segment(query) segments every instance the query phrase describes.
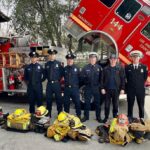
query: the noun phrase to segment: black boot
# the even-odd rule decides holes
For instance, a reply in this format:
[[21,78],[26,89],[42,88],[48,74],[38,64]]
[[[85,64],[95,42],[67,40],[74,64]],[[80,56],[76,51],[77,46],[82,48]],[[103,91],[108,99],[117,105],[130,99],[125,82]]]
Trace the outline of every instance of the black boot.
[[81,119],[81,122],[87,122],[85,121],[89,120],[89,118],[85,116]]
[[51,118],[52,117],[50,112],[48,112],[48,114],[46,116]]
[[77,115],[77,116],[81,121],[81,115]]
[[97,117],[96,119],[99,123],[103,123],[103,119],[102,121],[101,117]]
[[108,118],[104,118],[102,122],[105,123],[108,121]]

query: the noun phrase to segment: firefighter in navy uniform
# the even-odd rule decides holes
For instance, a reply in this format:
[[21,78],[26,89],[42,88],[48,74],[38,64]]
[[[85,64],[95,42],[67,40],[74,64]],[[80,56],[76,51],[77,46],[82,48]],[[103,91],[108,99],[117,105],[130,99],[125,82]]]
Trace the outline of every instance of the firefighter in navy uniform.
[[129,121],[131,122],[133,118],[133,109],[135,98],[136,97],[139,110],[139,116],[142,120],[144,117],[144,113],[145,93],[145,89],[144,85],[146,80],[147,80],[148,74],[148,69],[145,65],[140,63],[140,58],[144,57],[143,56],[142,52],[137,50],[135,50],[131,52],[130,55],[132,62],[132,64],[127,65],[125,69],[126,74],[126,78],[127,82],[126,84],[128,107],[128,113]]
[[30,106],[29,109],[30,113],[35,113],[35,105],[36,103],[38,108],[39,107],[42,105],[43,92],[42,83],[45,79],[45,75],[44,71],[45,72],[42,66],[37,62],[38,60],[39,54],[35,52],[30,52],[29,55],[31,58],[31,64],[28,65],[25,69],[24,74],[24,78],[27,84],[27,94],[29,98],[29,102]]
[[94,97],[94,101],[96,112],[96,119],[98,122],[102,122],[100,112],[100,86],[102,71],[102,69],[100,65],[96,64],[97,60],[97,53],[95,52],[91,52],[89,55],[89,64],[84,67],[81,74],[81,80],[85,86],[84,91],[84,97],[85,101],[84,110],[84,117],[80,120],[83,122],[84,122],[89,119],[90,103],[92,96]]
[[64,111],[68,113],[69,113],[70,103],[70,98],[72,98],[73,102],[74,102],[76,110],[76,114],[80,119],[81,115],[81,109],[80,102],[79,85],[80,76],[79,69],[74,64],[74,60],[76,57],[74,54],[70,53],[66,55],[67,62],[67,66],[64,69],[64,80],[65,84],[64,95]]
[[111,54],[109,60],[110,62],[108,66],[103,69],[102,82],[101,90],[102,94],[106,95],[105,104],[105,117],[103,121],[104,123],[107,122],[107,121],[109,117],[110,107],[111,102],[112,100],[113,108],[113,118],[116,118],[118,114],[119,93],[120,94],[124,94],[125,86],[125,72],[123,68],[119,65],[117,63],[118,58],[116,54]]
[[57,52],[58,51],[54,50],[49,49],[48,52],[49,56],[48,57],[49,60],[48,61],[45,65],[45,76],[48,81],[47,83],[46,92],[46,96],[47,108],[49,112],[49,116],[51,117],[52,104],[53,94],[55,94],[56,103],[57,107],[58,115],[62,110],[62,103],[61,88],[60,81],[63,75],[63,67],[62,67],[60,62],[56,60],[56,56]]

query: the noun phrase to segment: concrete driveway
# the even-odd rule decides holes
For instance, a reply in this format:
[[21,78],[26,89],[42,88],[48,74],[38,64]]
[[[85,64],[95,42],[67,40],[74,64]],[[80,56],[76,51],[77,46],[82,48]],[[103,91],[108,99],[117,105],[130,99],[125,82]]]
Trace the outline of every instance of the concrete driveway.
[[[66,143],[60,142],[56,142],[51,139],[46,138],[43,134],[33,133],[35,132],[21,133],[9,131],[5,131],[4,129],[0,129],[0,150],[104,150],[102,149],[109,150],[114,150],[118,149],[122,150],[123,149],[123,147],[117,145],[107,144],[102,144],[98,143],[98,137],[96,134],[93,136],[91,141],[84,143],[76,141],[71,141],[71,140]],[[5,99],[0,98],[0,104],[3,108],[4,112],[12,112],[17,108],[24,108],[28,109],[28,104],[24,102],[19,102],[19,99],[16,98],[15,102],[11,99]],[[139,145],[133,142],[124,147],[127,150],[141,150],[141,149],[145,150],[149,150],[150,145],[150,141],[145,141],[145,142]],[[99,124],[95,119],[95,113],[91,111],[90,116],[90,120],[85,123],[88,127],[90,127],[93,131],[93,133],[95,129]],[[150,120],[150,96],[146,96],[145,114],[145,118],[149,118]],[[119,105],[120,107],[119,111],[120,113],[124,113],[126,114],[127,107],[126,102],[126,100],[121,100]],[[53,110],[53,117],[51,121],[52,122],[53,122],[57,115],[56,108],[54,105]],[[137,105],[135,105],[134,110],[135,117],[139,116],[138,115]],[[74,114],[74,109],[72,108],[70,112]],[[102,107],[102,117],[104,117],[103,115],[104,113]]]

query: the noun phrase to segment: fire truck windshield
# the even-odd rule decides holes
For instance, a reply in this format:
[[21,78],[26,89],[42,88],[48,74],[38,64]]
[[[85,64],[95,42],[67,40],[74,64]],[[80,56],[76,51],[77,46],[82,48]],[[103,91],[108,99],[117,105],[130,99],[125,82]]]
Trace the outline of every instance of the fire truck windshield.
[[98,0],[100,1],[108,7],[111,7],[114,3],[116,0]]
[[141,6],[140,3],[139,3],[135,0],[124,0],[117,10],[116,9],[116,13],[120,16],[122,16],[120,17],[124,19],[124,20],[129,22],[134,16],[138,11],[139,10]]

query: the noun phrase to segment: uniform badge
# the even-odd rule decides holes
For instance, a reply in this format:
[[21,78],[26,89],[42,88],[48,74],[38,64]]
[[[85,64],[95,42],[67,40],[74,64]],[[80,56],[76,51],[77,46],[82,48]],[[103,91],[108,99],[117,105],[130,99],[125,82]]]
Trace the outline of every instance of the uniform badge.
[[30,68],[26,69],[30,71],[31,69]]
[[98,67],[97,71],[99,72],[100,71]]
[[74,71],[77,72],[77,68],[74,68]]
[[41,69],[40,65],[39,67],[38,65],[38,69]]
[[56,66],[57,69],[59,67],[57,63]]
[[49,68],[49,66],[46,66],[46,68]]
[[141,73],[145,72],[143,71],[145,70],[141,69]]

